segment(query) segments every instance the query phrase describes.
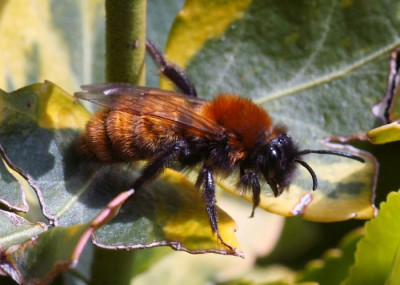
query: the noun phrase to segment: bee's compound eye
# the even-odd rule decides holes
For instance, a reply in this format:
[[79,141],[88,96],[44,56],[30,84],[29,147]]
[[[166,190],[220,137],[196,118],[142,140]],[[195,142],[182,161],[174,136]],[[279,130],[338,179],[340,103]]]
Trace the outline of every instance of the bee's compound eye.
[[271,147],[269,151],[269,156],[270,160],[275,160],[279,159],[280,155],[280,151],[276,148],[275,147]]

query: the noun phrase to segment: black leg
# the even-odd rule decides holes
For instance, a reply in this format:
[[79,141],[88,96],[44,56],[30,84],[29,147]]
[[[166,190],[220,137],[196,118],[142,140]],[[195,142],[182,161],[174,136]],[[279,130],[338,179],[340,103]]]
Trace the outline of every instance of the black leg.
[[215,205],[216,203],[215,190],[215,186],[211,170],[205,167],[204,166],[200,173],[196,182],[196,186],[200,189],[203,185],[203,198],[206,205],[206,212],[207,212],[211,227],[213,232],[217,234],[218,239],[220,240],[222,244],[229,248],[230,250],[234,251],[234,249],[229,245],[225,243],[220,234],[218,224],[218,217]]
[[193,84],[189,79],[184,71],[179,66],[169,63],[153,44],[153,43],[146,39],[146,44],[147,50],[150,54],[160,69],[162,74],[175,84],[177,88],[181,90],[183,93],[189,96],[197,97],[197,93]]
[[187,148],[187,143],[183,141],[177,141],[172,145],[168,147],[162,152],[156,155],[151,161],[148,166],[146,166],[141,175],[134,183],[132,188],[137,191],[143,184],[151,180],[160,173],[166,165],[176,157],[181,152],[185,153]]
[[252,192],[253,203],[253,207],[252,212],[250,217],[253,217],[254,215],[255,210],[258,206],[260,202],[260,197],[261,189],[259,181],[256,173],[254,172],[245,173],[244,169],[240,169],[240,182],[247,188],[251,188]]

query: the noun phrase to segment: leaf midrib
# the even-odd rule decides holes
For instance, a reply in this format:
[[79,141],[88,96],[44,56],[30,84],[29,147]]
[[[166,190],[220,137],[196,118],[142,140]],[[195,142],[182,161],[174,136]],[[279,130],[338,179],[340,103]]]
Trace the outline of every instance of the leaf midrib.
[[376,51],[349,65],[337,70],[321,76],[317,77],[312,80],[291,87],[267,94],[260,98],[254,100],[255,103],[260,105],[273,100],[278,99],[301,92],[302,91],[312,88],[343,77],[351,72],[372,61],[384,54],[389,52],[393,50],[400,45],[400,39],[396,39],[393,43],[382,48]]

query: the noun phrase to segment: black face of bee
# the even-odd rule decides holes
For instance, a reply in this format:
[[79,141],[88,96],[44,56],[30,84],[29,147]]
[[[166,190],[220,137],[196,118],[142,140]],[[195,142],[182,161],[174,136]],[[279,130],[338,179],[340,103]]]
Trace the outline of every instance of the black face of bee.
[[264,146],[261,152],[259,160],[259,166],[262,173],[273,192],[275,196],[279,196],[292,182],[295,170],[297,165],[294,159],[297,158],[298,148],[295,144],[290,136],[286,134],[281,134]]

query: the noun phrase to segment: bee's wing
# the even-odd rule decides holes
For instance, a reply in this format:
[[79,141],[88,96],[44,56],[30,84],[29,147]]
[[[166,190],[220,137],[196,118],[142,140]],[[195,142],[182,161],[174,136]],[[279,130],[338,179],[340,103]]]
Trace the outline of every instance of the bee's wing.
[[[105,95],[111,95],[128,93],[146,95],[153,95],[153,94],[169,96],[176,96],[184,98],[189,102],[193,104],[204,104],[206,101],[196,97],[186,95],[186,94],[174,92],[174,91],[165,90],[152,87],[137,86],[126,83],[94,83],[96,84],[84,85],[80,87],[87,92],[94,93],[102,93]],[[85,93],[83,92],[77,92],[80,93]]]
[[217,135],[223,130],[214,122],[205,117],[198,114],[197,110],[199,110],[207,101],[170,91],[121,83],[105,83],[103,84],[97,84],[82,86],[82,88],[88,92],[78,92],[74,95],[81,99],[87,100],[101,106],[112,109],[130,113],[150,116],[165,120],[186,127],[211,135]]

